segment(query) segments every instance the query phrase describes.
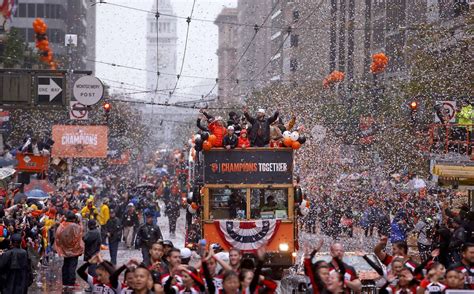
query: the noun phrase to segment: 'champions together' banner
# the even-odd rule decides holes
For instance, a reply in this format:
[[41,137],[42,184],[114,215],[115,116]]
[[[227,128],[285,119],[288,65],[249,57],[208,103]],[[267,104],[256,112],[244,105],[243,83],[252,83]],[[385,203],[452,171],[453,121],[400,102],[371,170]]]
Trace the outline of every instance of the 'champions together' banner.
[[215,150],[204,152],[204,180],[206,184],[288,184],[292,183],[293,162],[293,153],[291,149],[267,149],[227,150]]

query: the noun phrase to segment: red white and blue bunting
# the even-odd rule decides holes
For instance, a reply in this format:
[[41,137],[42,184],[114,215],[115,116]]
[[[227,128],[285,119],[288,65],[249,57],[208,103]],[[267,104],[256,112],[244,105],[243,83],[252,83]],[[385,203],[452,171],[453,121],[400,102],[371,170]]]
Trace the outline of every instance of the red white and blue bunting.
[[215,223],[219,234],[226,244],[228,246],[232,248],[236,248],[240,250],[247,251],[257,250],[259,248],[268,244],[275,235],[278,230],[280,224],[280,220],[261,220],[249,221],[227,220],[217,220]]

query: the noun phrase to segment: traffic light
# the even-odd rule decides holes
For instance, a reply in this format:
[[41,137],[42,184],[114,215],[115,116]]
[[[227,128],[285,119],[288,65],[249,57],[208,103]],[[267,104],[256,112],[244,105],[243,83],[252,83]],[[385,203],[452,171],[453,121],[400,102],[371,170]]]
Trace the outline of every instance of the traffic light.
[[105,102],[103,105],[103,108],[106,114],[107,112],[107,115],[110,111],[111,109],[111,104],[109,102]]
[[417,111],[418,107],[418,102],[416,101],[411,101],[409,104],[409,106],[412,112],[413,111]]
[[416,126],[418,122],[418,111],[419,105],[418,101],[414,100],[413,100],[409,102],[408,106],[410,110],[411,121],[414,126]]

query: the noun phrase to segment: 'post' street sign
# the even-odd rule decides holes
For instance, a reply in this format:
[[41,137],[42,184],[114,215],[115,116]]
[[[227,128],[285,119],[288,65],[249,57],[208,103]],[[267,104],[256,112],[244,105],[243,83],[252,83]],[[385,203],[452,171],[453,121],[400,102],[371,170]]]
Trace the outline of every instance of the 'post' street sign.
[[64,104],[63,78],[39,76],[37,79],[37,98],[38,104],[59,105]]
[[83,76],[76,81],[73,86],[73,95],[76,100],[84,105],[88,106],[93,105],[97,103],[102,99],[104,92],[104,88],[102,82],[98,78],[91,76]]

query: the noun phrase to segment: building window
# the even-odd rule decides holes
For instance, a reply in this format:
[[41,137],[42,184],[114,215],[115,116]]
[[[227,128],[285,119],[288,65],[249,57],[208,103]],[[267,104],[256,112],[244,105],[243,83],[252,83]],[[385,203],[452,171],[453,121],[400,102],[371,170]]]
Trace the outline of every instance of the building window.
[[37,8],[36,6],[37,12],[37,17],[44,17],[44,4],[37,4]]
[[19,4],[19,8],[18,6],[19,12],[19,17],[27,17],[27,5],[25,4]]
[[35,40],[35,34],[33,29],[29,28],[27,30],[27,41],[30,42],[34,42]]
[[60,5],[56,6],[58,7],[58,18],[61,19],[62,19],[64,14],[65,14],[64,11],[64,7]]
[[27,14],[29,18],[33,18],[36,17],[35,4],[28,4],[27,6],[28,10]]
[[53,6],[54,14],[54,18],[59,19],[60,17],[60,7],[59,5],[55,5]]
[[293,34],[290,37],[290,47],[298,47],[299,39],[299,35]]
[[278,31],[272,35],[271,38],[272,41],[279,37],[280,35],[281,37],[281,31]]
[[51,4],[45,4],[45,18],[51,18]]
[[293,10],[293,21],[296,22],[298,21],[300,17],[300,13],[299,10]]
[[293,57],[290,61],[290,71],[295,72],[298,68],[298,60],[294,58]]
[[281,9],[277,11],[272,15],[271,19],[273,19],[279,16],[281,13],[282,12]]
[[52,43],[56,43],[60,44],[64,43],[64,32],[58,29],[52,29],[49,36]]

